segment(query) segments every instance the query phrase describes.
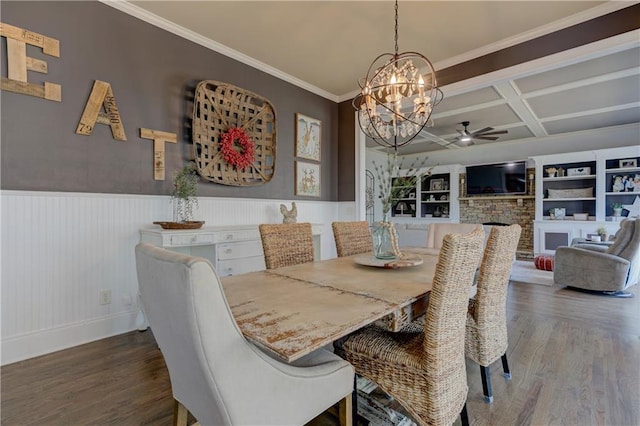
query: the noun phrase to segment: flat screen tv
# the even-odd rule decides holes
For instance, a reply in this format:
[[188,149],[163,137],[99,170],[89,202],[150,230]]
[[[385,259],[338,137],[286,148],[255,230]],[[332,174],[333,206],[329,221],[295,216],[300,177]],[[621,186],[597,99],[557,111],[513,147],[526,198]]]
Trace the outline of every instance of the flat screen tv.
[[526,194],[526,161],[515,162],[470,166],[466,167],[466,187],[468,196],[480,195],[511,194],[515,195],[520,194]]

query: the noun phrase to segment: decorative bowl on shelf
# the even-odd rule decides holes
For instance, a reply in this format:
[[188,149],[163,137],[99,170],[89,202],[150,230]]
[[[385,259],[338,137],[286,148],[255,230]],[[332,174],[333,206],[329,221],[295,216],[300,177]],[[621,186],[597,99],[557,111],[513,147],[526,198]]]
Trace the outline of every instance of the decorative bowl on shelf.
[[152,223],[159,225],[164,229],[198,229],[202,227],[205,221],[195,221],[179,222],[159,221],[155,221]]
[[574,213],[573,216],[574,220],[577,220],[584,221],[588,220],[588,213]]

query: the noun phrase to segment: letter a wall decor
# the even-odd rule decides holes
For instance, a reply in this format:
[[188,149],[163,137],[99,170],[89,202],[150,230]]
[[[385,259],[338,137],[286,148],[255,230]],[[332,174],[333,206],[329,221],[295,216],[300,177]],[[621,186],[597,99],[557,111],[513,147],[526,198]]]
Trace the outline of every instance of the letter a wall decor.
[[[125,141],[127,140],[121,118],[118,110],[113,92],[109,83],[96,80],[79,123],[76,130],[76,134],[91,135],[96,123],[110,125],[114,139]],[[100,112],[101,106],[104,106],[105,113]]]
[[54,101],[61,102],[61,85],[47,82],[42,86],[27,81],[27,71],[31,71],[48,74],[48,65],[46,61],[26,56],[26,44],[42,48],[44,54],[60,58],[59,42],[58,40],[4,23],[0,23],[0,36],[5,37],[7,45],[7,77],[2,77],[0,89]]

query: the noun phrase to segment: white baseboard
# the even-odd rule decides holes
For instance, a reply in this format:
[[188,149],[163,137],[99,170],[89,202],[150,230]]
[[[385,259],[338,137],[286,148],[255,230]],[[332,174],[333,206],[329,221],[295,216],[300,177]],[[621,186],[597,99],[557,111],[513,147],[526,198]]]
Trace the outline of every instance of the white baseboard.
[[12,338],[3,339],[1,351],[0,365],[5,365],[42,355],[76,346],[116,335],[125,333],[137,329],[136,322],[137,311],[131,312],[122,312],[115,315],[98,319],[94,321],[89,321],[23,335]]

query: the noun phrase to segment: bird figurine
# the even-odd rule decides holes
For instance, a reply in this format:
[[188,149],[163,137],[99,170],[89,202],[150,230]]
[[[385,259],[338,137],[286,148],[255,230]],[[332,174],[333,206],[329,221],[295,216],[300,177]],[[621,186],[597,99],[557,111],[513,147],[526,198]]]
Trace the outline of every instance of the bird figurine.
[[292,202],[292,206],[290,210],[287,210],[287,207],[283,204],[280,205],[280,210],[283,216],[283,224],[289,224],[296,223],[297,211],[296,205],[295,202]]

